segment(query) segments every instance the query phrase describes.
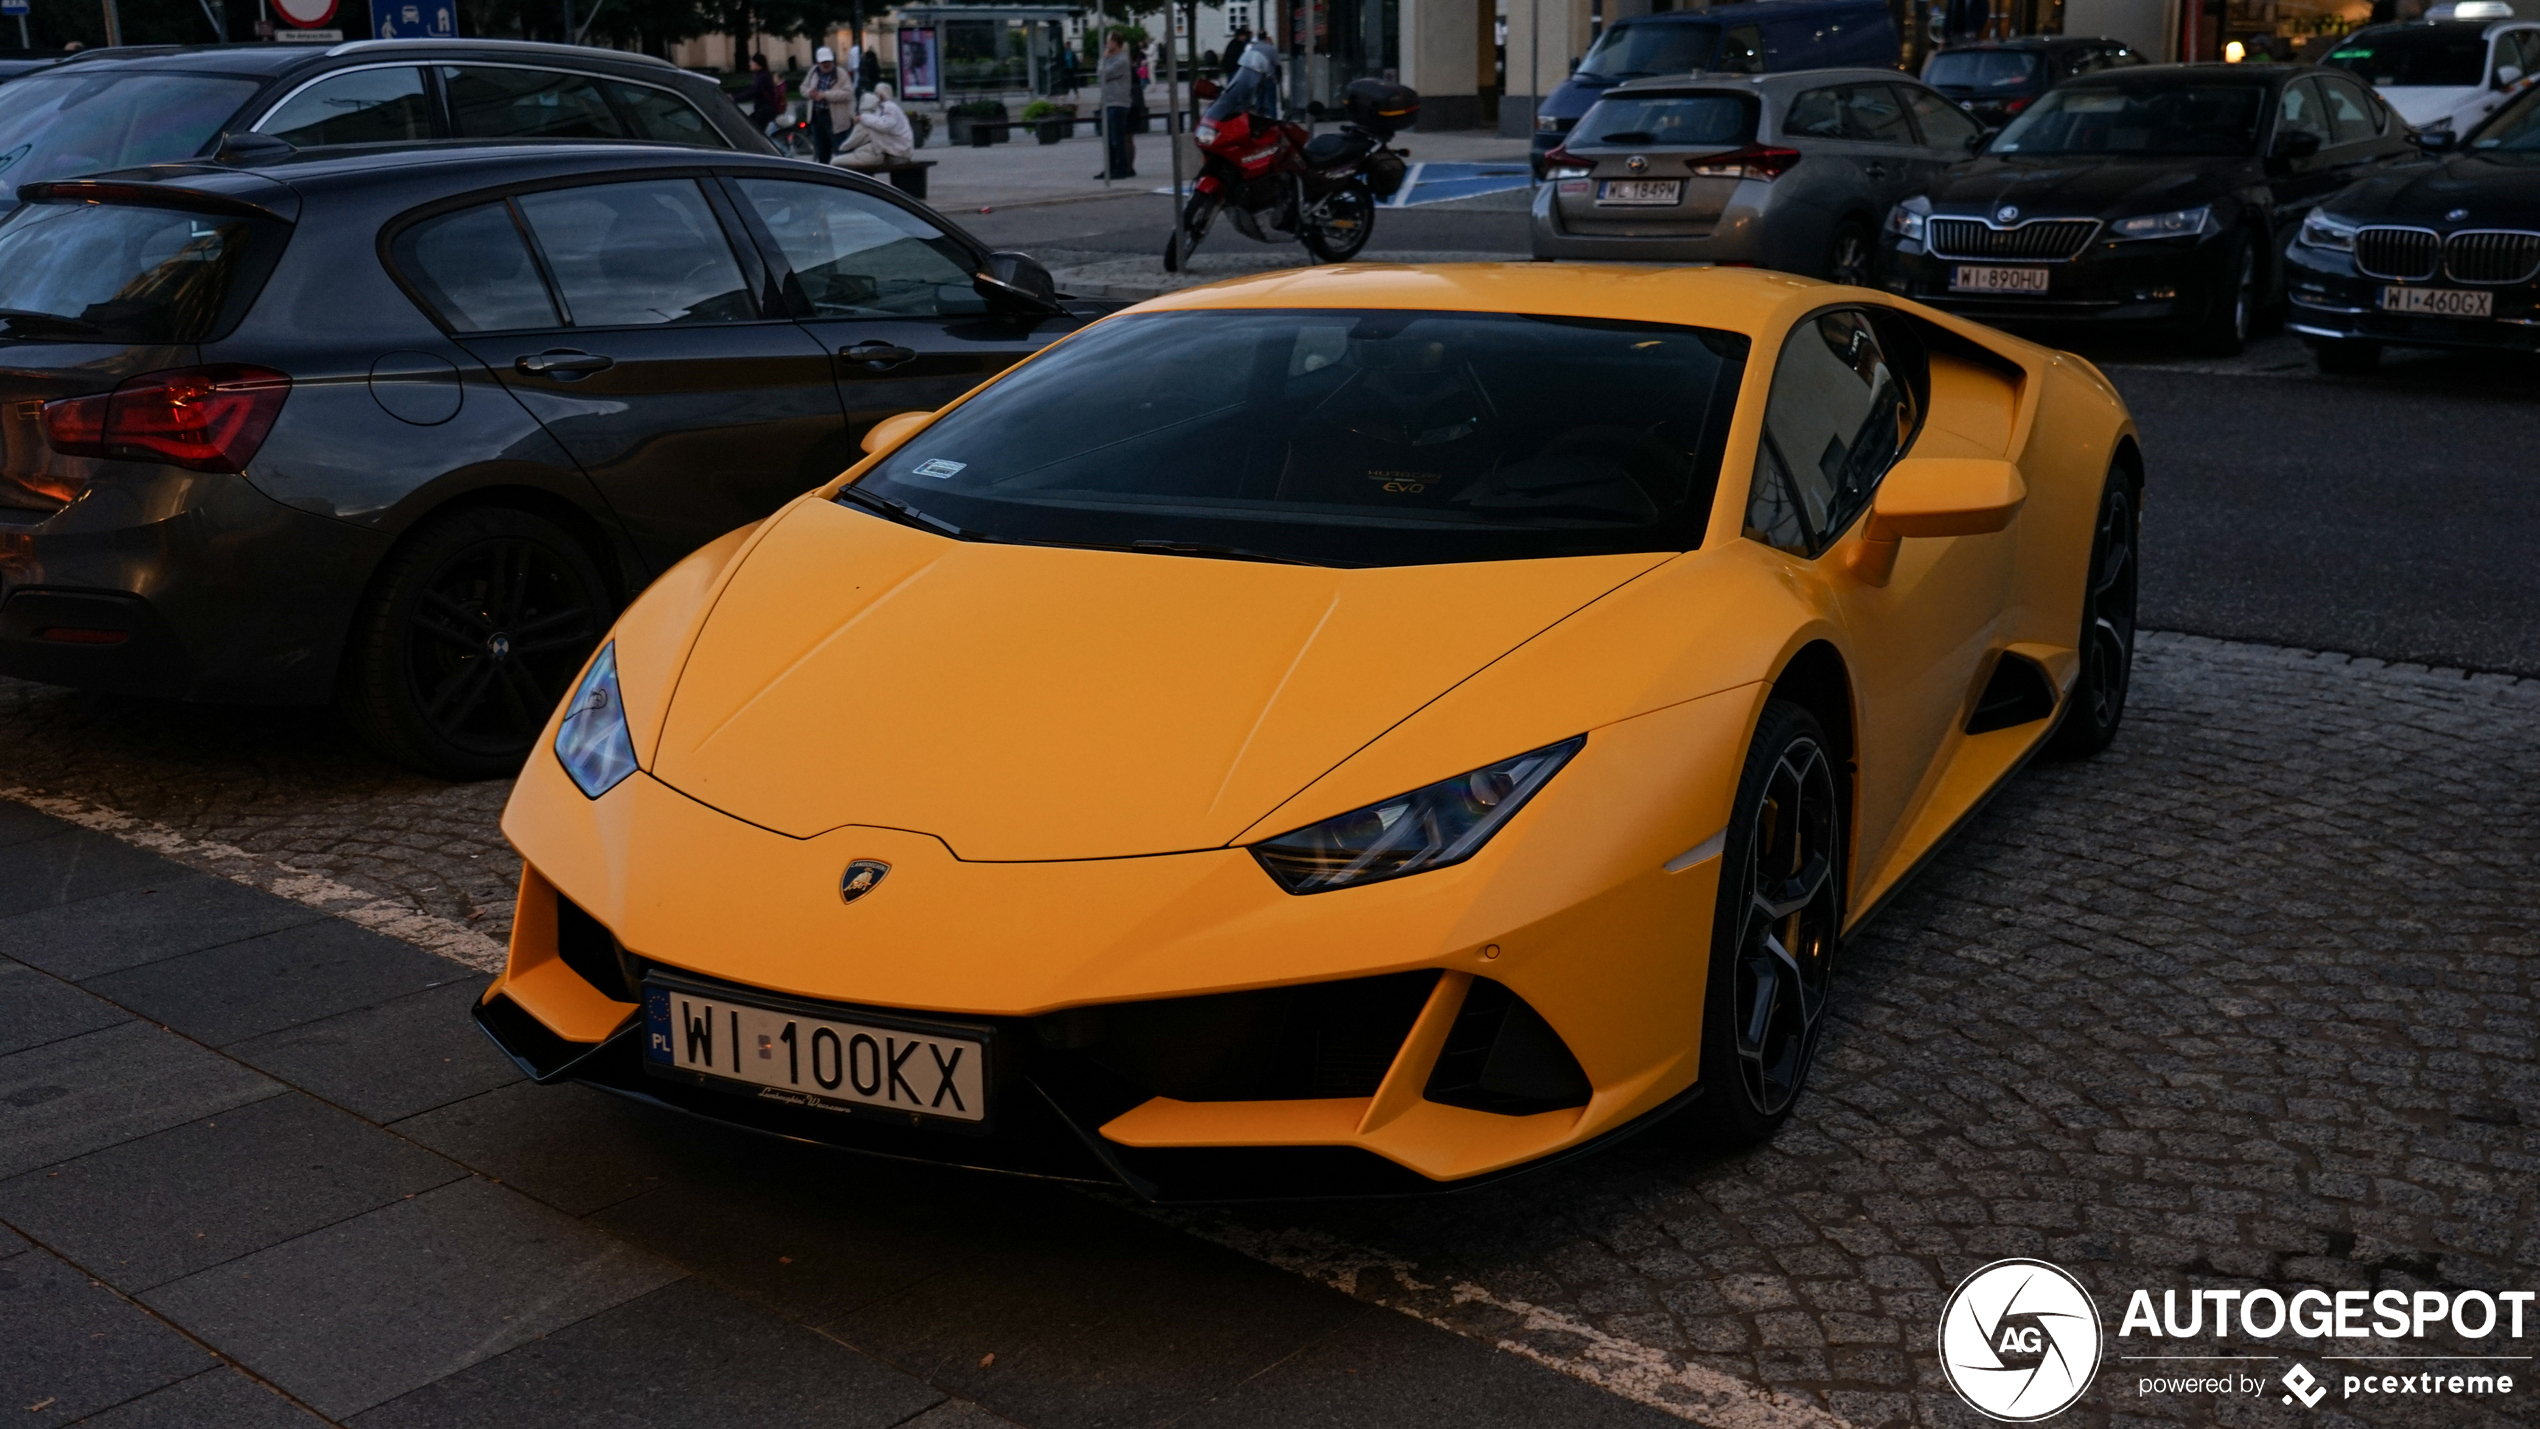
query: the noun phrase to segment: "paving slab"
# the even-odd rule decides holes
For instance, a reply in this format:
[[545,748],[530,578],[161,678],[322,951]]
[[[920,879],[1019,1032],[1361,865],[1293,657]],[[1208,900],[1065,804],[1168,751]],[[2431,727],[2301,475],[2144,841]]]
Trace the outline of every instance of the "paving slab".
[[[160,876],[143,885],[0,919],[0,953],[76,981],[320,920],[321,912],[232,881],[162,862]],[[0,801],[0,811],[18,807]]]
[[0,1261],[0,1386],[5,1386],[0,1413],[21,1424],[65,1423],[200,1373],[216,1364],[215,1356],[49,1252],[38,1249]]
[[325,1422],[231,1367],[209,1370],[124,1403],[83,1422],[83,1429],[314,1429]]
[[0,1224],[0,1261],[30,1249],[30,1244],[25,1238],[6,1226]]
[[102,834],[72,829],[7,845],[6,877],[0,879],[0,917],[72,902],[121,889],[149,884],[165,876],[168,865],[156,855]]
[[816,1424],[826,1429],[882,1429],[901,1424],[945,1397],[926,1384],[774,1314],[694,1281],[682,1281],[594,1315],[362,1414],[351,1422],[359,1429],[504,1429],[533,1423],[546,1429],[641,1425],[646,1429],[785,1429]]
[[136,1020],[0,1058],[0,1177],[63,1161],[281,1092],[283,1087],[248,1068],[151,1025]]
[[1014,1422],[994,1414],[973,1402],[957,1399],[948,1399],[906,1423],[901,1429],[1006,1429]]
[[524,1081],[394,1124],[394,1130],[571,1215],[583,1216],[724,1160],[744,1159],[766,1144],[750,1134],[655,1110],[585,1087],[566,1084],[540,1086]]
[[129,1294],[142,1291],[458,1179],[467,1173],[439,1156],[296,1092],[290,1091],[0,1183],[0,1216]]
[[457,982],[232,1045],[231,1054],[318,1096],[382,1124],[408,1117],[523,1079],[516,1066],[496,1050],[469,1018],[469,1011],[491,979],[470,974]]
[[11,959],[0,958],[0,1055],[24,1050],[130,1020],[130,1014],[49,974]]
[[472,1177],[150,1291],[145,1302],[330,1418],[349,1417],[679,1278],[678,1270],[505,1188]]
[[332,918],[93,978],[85,987],[213,1047],[304,1024],[473,976],[457,965],[407,944]]

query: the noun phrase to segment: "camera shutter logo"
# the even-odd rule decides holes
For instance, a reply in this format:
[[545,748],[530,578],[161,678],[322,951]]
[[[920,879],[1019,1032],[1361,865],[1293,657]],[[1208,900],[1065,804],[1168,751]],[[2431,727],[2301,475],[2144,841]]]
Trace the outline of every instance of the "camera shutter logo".
[[2046,1419],[2072,1406],[2088,1388],[2101,1361],[2101,1325],[2095,1305],[2079,1282],[2061,1268],[2038,1260],[2008,1259],[1985,1266],[1963,1280],[1945,1305],[1938,1334],[1942,1370],[1962,1399],[1985,1416],[2010,1423]]
[[2296,1363],[2283,1377],[2282,1383],[2292,1392],[2282,1397],[2281,1402],[2291,1405],[2298,1396],[2304,1409],[2314,1409],[2329,1391],[2306,1366]]

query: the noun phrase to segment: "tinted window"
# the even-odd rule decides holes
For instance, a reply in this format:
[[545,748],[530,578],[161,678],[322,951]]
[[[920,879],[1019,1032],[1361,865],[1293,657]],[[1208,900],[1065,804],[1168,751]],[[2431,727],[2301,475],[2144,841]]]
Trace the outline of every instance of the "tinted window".
[[2456,87],[2476,86],[2485,82],[2488,47],[2480,25],[2432,26],[2374,30],[2359,33],[2333,49],[2324,63],[2354,74],[2375,87],[2403,86]]
[[1612,96],[1600,101],[1578,125],[1570,144],[1577,145],[1681,146],[1707,148],[1743,144],[1752,137],[1757,106],[1753,97],[1729,94],[1684,96],[1654,95]]
[[259,86],[257,80],[165,73],[81,74],[35,74],[0,84],[0,193],[15,186],[191,157],[222,129]]
[[2517,99],[2480,127],[2471,138],[2469,147],[2484,153],[2540,153],[2540,86],[2527,90]]
[[254,127],[301,147],[316,145],[421,140],[434,137],[422,69],[410,67],[356,70],[324,78],[297,93]]
[[1882,84],[1850,86],[1843,94],[1843,136],[1856,141],[1895,144],[1911,144],[1916,141],[1901,98],[1893,87]]
[[2052,90],[2012,122],[1992,146],[1990,153],[2216,155],[2253,153],[2268,93],[2263,84],[2243,82],[2179,83],[2167,86],[2127,85],[2120,87],[2096,80]]
[[1618,24],[1606,30],[1579,65],[1578,74],[1615,80],[1688,72],[1709,68],[1720,33],[1715,26],[1689,23]]
[[1843,89],[1832,87],[1805,91],[1794,98],[1783,126],[1785,135],[1800,137],[1839,138],[1843,136]]
[[251,270],[262,247],[281,238],[279,225],[247,218],[114,204],[41,203],[21,205],[0,222],[0,310],[48,315],[59,320],[15,319],[0,325],[0,336],[15,339],[99,337],[124,342],[197,342],[217,335],[241,274]]
[[2041,58],[2033,52],[2001,50],[1964,50],[1944,52],[1931,58],[1923,77],[1931,85],[1982,91],[2014,92],[2030,86],[2037,78]]
[[1759,74],[1765,72],[1765,59],[1760,27],[1753,25],[1736,25],[1728,28],[1713,68],[1720,73],[1745,74]]
[[1870,318],[1857,310],[1828,313],[1791,330],[1775,370],[1746,518],[1748,536],[1792,553],[1813,557],[1832,543],[1867,505],[1880,478],[1904,450],[1920,421],[1911,380],[1885,349]]
[[2379,134],[2379,124],[2366,95],[2347,81],[2323,77],[2315,81],[2323,98],[2335,143],[2343,145],[2371,140]]
[[569,319],[576,327],[741,321],[756,318],[741,271],[717,220],[694,181],[678,179],[587,186],[521,196],[517,201],[556,281]]
[[639,132],[641,137],[658,141],[728,148],[729,144],[695,107],[674,93],[656,87],[606,79],[600,85]]
[[481,138],[588,138],[611,139],[632,137],[606,102],[596,81],[586,76],[538,70],[485,66],[454,66],[442,70],[458,134]]
[[1928,90],[1904,89],[1924,144],[1932,147],[1953,150],[1965,150],[1982,131],[1981,126],[1943,96]]
[[888,202],[831,185],[780,180],[742,179],[737,184],[776,241],[814,314],[825,317],[924,316],[985,311],[985,301],[974,291],[970,254],[932,226]]
[[1372,566],[1693,548],[1701,541],[1746,350],[1743,336],[1673,325],[1465,312],[1228,309],[1130,315],[1091,327],[979,392],[883,461],[858,487],[992,539],[1130,548],[1142,542],[1229,548],[1327,564]]
[[396,238],[392,249],[399,269],[452,330],[493,331],[557,326],[559,322],[548,292],[508,206],[499,202],[436,217],[407,228]]
[[2315,81],[2306,80],[2284,86],[2279,102],[2278,135],[2297,132],[2313,134],[2324,147],[2334,141],[2325,107],[2318,94]]

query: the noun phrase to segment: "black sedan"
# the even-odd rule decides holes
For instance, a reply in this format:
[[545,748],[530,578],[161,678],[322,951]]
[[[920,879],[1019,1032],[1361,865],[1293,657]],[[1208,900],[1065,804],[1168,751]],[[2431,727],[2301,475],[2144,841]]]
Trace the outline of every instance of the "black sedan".
[[341,703],[384,753],[450,777],[487,777],[514,767],[616,608],[679,557],[853,464],[862,434],[887,414],[936,408],[1110,305],[1067,305],[1029,258],[995,253],[883,184],[792,161],[648,145],[473,145],[164,167],[29,186],[0,226],[0,675],[209,702]]
[[1956,46],[1936,53],[1925,63],[1922,80],[1955,101],[1986,128],[2002,128],[2053,87],[2101,70],[2143,65],[2146,59],[2121,41],[2108,38],[2055,35],[2014,37]]
[[2346,75],[2270,65],[2128,67],[2085,76],[2050,91],[1993,139],[1979,157],[1949,170],[1923,195],[1898,204],[1886,224],[1884,278],[1891,290],[1990,322],[2120,324],[2183,332],[2211,351],[2236,351],[2279,290],[2282,245],[2312,206],[2350,183],[2424,160],[2406,125],[2366,88]]
[[2288,255],[2290,326],[2307,340],[2323,370],[2361,372],[2378,364],[2383,343],[2540,352],[2540,89],[2531,89],[2468,136],[2463,149],[2430,171],[2367,180],[2339,194],[2310,213]]

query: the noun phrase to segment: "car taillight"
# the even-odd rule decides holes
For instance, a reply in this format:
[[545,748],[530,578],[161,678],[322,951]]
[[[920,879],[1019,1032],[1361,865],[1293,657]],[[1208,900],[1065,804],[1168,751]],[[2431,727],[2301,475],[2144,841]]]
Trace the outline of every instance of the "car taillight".
[[2008,100],[2003,106],[2003,112],[2007,115],[2016,115],[2025,109],[2033,101],[2034,95],[2025,95]]
[[1592,174],[1592,162],[1573,156],[1564,146],[1556,146],[1545,155],[1545,175],[1549,179],[1584,178]]
[[48,444],[61,453],[161,462],[195,470],[230,473],[243,470],[269,432],[292,388],[287,374],[251,365],[219,365],[158,372],[128,379],[110,394],[60,400],[44,405],[43,424]]
[[1772,181],[1800,161],[1802,154],[1798,150],[1757,144],[1733,151],[1687,160],[1688,166],[1693,175],[1705,177],[1724,177]]

